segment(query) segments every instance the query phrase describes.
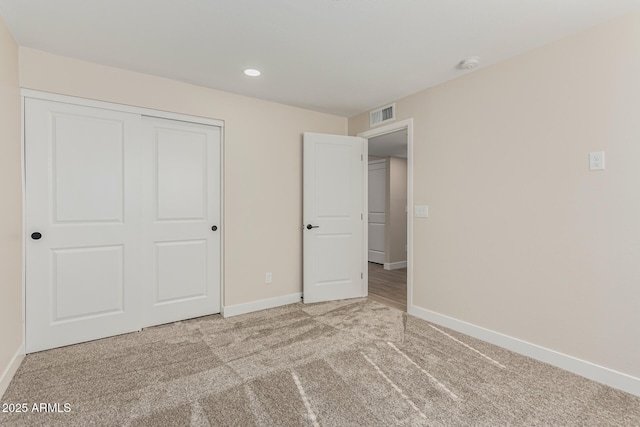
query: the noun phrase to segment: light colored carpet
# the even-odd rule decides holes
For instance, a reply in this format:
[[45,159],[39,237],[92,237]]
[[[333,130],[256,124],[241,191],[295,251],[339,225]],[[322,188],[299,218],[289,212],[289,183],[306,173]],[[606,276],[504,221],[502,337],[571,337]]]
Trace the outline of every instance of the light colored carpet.
[[71,413],[0,413],[0,424],[7,425],[248,426],[358,426],[477,425],[640,425],[640,398],[616,390],[472,338],[423,321],[372,301],[361,299],[309,305],[297,304],[226,319],[213,316],[152,328],[143,331],[26,356],[1,403],[49,403],[70,404]]

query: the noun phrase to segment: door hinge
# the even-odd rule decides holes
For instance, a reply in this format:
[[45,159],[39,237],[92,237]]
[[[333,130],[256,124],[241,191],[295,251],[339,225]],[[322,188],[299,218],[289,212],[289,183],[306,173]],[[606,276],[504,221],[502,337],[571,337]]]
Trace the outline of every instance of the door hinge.
[[363,220],[363,215],[361,212],[361,220]]
[[363,154],[361,154],[361,161],[363,161]]
[[363,273],[361,273],[361,279],[363,279]]

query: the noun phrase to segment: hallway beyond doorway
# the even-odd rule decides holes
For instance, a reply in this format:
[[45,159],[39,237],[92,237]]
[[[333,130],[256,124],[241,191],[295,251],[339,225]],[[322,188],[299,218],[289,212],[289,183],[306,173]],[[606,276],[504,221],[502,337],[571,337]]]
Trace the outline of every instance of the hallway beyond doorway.
[[385,270],[382,265],[368,262],[369,288],[369,298],[373,300],[393,308],[407,312],[407,268],[391,270]]

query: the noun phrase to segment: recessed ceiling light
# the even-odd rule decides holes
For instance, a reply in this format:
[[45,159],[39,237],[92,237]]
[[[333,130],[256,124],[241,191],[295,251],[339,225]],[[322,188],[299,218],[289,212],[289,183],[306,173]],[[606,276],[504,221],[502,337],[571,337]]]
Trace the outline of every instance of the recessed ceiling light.
[[261,75],[261,73],[259,70],[255,69],[245,69],[244,72],[245,75],[252,77],[256,77]]

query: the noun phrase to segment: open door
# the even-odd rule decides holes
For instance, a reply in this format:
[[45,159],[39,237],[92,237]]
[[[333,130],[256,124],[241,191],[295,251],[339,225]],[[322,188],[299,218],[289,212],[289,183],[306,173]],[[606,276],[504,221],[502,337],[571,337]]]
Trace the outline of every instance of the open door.
[[363,157],[364,138],[312,133],[305,133],[303,144],[303,280],[304,302],[309,303],[360,297],[366,296],[366,283],[364,279],[364,211],[363,202],[364,190],[363,173],[365,163]]

